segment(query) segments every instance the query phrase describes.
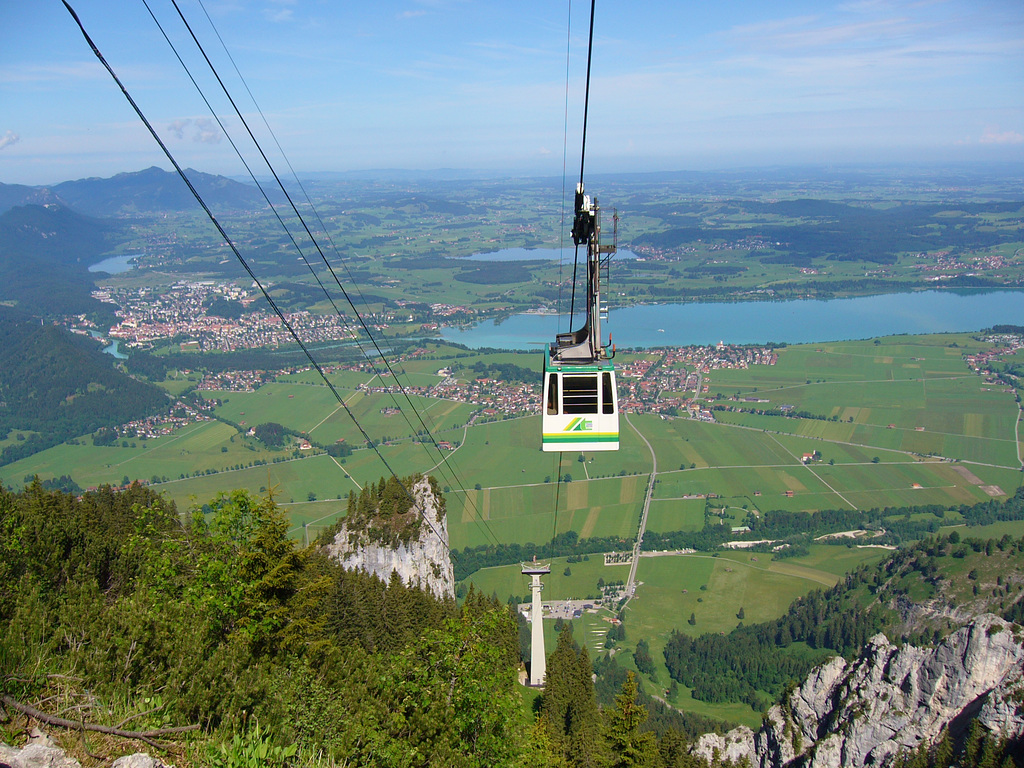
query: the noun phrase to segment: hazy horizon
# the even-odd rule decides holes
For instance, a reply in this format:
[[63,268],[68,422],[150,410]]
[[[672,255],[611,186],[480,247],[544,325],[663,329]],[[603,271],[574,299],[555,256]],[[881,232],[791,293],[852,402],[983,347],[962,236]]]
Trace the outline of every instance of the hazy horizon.
[[[587,173],[676,172],[768,167],[1023,162],[1024,158],[1024,5],[1014,0],[855,0],[825,4],[801,0],[769,5],[739,0],[691,8],[662,1],[643,4],[597,3]],[[276,168],[288,172],[219,39],[224,42],[295,169],[302,174],[400,169],[444,169],[499,177],[578,175],[589,4],[504,4],[455,0],[409,0],[366,7],[339,7],[310,0],[209,0],[183,3],[181,9]],[[0,48],[0,182],[39,185],[169,165],[60,4],[6,4],[0,11],[5,44]],[[79,0],[73,3],[83,25],[182,165],[237,178],[246,172],[142,4]],[[259,157],[169,2],[157,0],[151,7],[248,161]]]
[[[909,179],[968,174],[997,181],[1024,175],[1024,160],[1005,163],[987,161],[875,163],[821,164],[770,164],[729,168],[684,168],[655,171],[603,171],[587,175],[592,179],[621,179],[660,176],[683,179],[688,176],[695,176],[744,178],[778,174],[780,181],[807,181],[868,175],[884,175]],[[387,182],[444,182],[558,180],[562,176],[549,173],[517,173],[495,169],[419,168],[399,168],[395,167],[340,171],[296,170],[300,181],[342,182],[347,181]],[[137,174],[154,167],[168,173],[176,173],[166,161],[141,168],[115,170],[99,175],[59,178],[43,183],[28,183],[0,181],[0,185],[13,184],[36,188],[49,188],[65,183]],[[230,175],[217,174],[198,168],[188,168],[185,172],[192,171],[219,176],[252,186],[252,179],[247,175],[234,174]],[[256,175],[261,184],[274,181],[270,176]],[[290,174],[282,179],[286,186],[292,178]]]

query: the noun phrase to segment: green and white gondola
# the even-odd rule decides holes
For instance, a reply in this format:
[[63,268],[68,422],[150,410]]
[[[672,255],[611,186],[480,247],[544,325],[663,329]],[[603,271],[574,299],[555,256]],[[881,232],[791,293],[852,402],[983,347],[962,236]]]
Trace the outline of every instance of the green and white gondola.
[[578,451],[582,452],[616,450],[619,446],[619,419],[614,365],[609,361],[599,361],[593,365],[559,365],[548,358],[545,362],[543,427],[542,446],[544,451]]

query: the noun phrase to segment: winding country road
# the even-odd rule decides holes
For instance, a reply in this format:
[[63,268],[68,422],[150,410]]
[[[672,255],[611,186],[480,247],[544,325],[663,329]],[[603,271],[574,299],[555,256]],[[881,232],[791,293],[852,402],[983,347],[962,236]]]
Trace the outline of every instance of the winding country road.
[[643,441],[647,446],[650,452],[652,460],[652,467],[642,511],[637,537],[633,547],[633,556],[628,579],[625,587],[626,601],[623,605],[623,609],[635,594],[636,576],[642,542],[646,530],[649,508],[655,486],[655,481],[657,473],[657,459],[655,451],[645,436],[632,424],[628,414],[624,414],[624,418],[631,428]]

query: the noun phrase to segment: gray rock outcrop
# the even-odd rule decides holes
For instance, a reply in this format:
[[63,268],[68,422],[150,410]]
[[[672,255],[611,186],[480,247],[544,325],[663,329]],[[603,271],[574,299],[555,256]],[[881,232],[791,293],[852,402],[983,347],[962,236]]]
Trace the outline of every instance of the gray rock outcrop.
[[696,742],[692,752],[712,764],[716,757],[739,765],[745,757],[749,760],[754,751],[754,733],[749,727],[741,726],[724,735],[716,733],[709,733],[701,735]]
[[409,489],[416,502],[411,513],[421,516],[423,520],[417,537],[391,544],[384,544],[373,541],[360,530],[351,530],[343,523],[332,541],[325,548],[329,555],[350,570],[362,570],[376,575],[387,582],[396,571],[405,584],[420,585],[442,598],[453,598],[455,589],[454,571],[450,557],[447,521],[442,502],[428,477],[420,477]]
[[123,756],[113,761],[112,768],[172,768],[158,759],[151,756],[145,753],[133,753],[135,754]]
[[72,758],[67,757],[61,749],[37,743],[31,743],[20,749],[0,743],[0,763],[4,763],[14,768],[81,768],[80,763]]
[[[81,768],[80,762],[67,756],[60,748],[36,742],[30,743],[20,749],[0,743],[0,762],[14,768]],[[113,761],[112,768],[170,768],[167,764],[144,753],[136,753],[132,755],[120,757]]]
[[737,729],[722,737],[703,736],[693,751],[709,759],[714,750],[736,762],[746,757],[757,768],[783,768],[799,758],[804,768],[854,768],[883,765],[901,752],[908,752],[922,743],[934,743],[947,726],[954,731],[976,717],[984,727],[1009,739],[1023,736],[1024,728],[1024,639],[1020,627],[986,614],[952,634],[933,648],[893,645],[883,634],[875,635],[854,662],[836,657],[817,667],[782,703],[771,708],[761,728],[751,736],[748,729]]

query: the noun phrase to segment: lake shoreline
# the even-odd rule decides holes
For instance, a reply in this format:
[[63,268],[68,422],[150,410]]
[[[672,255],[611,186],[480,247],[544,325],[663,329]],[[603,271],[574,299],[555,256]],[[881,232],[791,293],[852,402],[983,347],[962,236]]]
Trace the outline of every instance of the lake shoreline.
[[[988,289],[934,288],[826,299],[785,299],[765,297],[749,300],[660,302],[639,304],[613,309],[604,327],[620,348],[645,348],[715,344],[721,341],[732,344],[811,343],[865,339],[885,336],[936,333],[974,332],[999,324],[1024,325],[1024,288]],[[551,317],[565,318],[560,325],[568,325],[568,315],[536,311],[512,313],[461,326],[441,326],[440,339],[473,348],[516,349],[538,349],[569,328],[553,326]],[[583,322],[578,314],[575,326]]]

